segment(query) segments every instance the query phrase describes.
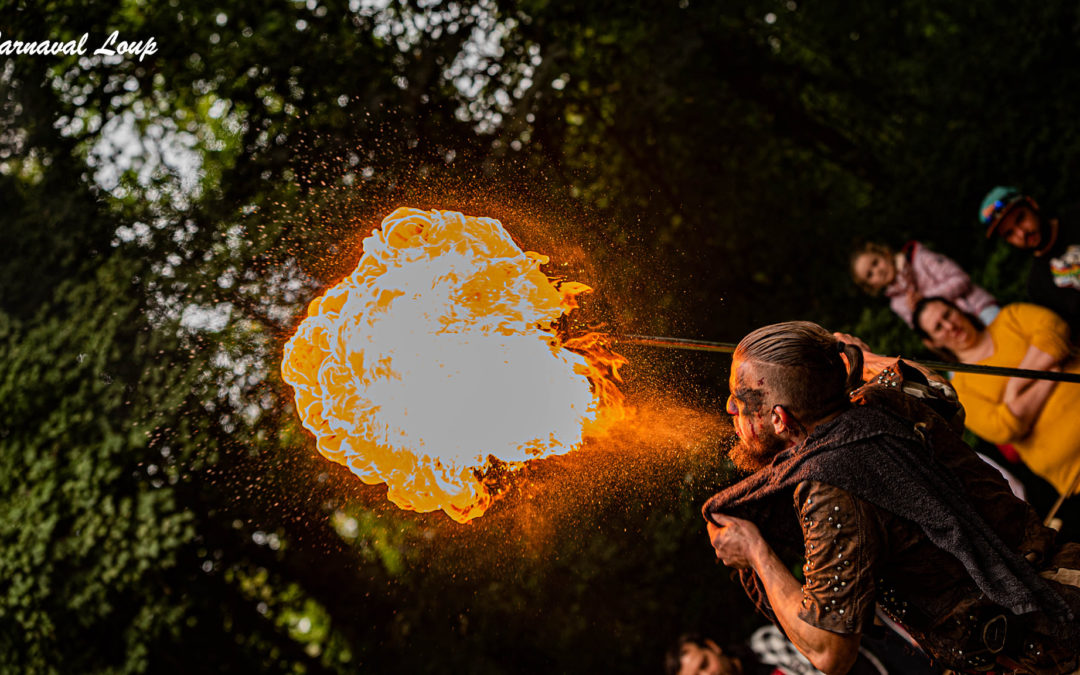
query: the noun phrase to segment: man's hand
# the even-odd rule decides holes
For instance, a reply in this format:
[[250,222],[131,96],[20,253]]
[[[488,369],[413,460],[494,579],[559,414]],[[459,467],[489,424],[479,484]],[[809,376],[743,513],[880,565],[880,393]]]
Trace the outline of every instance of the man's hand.
[[837,339],[843,342],[854,345],[864,352],[872,354],[872,351],[868,345],[864,341],[857,337],[846,333],[834,332],[833,336]]
[[765,543],[756,525],[749,521],[720,514],[713,514],[713,522],[707,522],[708,535],[718,559],[726,565],[738,569],[746,569],[754,566],[754,562]]
[[[840,341],[857,346],[863,353],[864,364],[863,371],[863,380],[867,382],[871,381],[887,367],[892,366],[896,363],[899,357],[892,357],[880,355],[872,352],[866,343],[857,337],[844,333],[834,332],[833,336]],[[904,359],[904,363],[921,372],[928,380],[948,384],[948,381],[939,374],[915,361]],[[932,344],[924,340],[926,347],[933,349]],[[848,360],[844,355],[845,364]]]

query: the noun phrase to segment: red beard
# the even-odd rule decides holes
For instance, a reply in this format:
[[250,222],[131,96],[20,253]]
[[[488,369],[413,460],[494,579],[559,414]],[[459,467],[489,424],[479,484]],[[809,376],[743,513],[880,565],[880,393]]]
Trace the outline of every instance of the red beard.
[[741,471],[750,472],[759,470],[767,466],[778,453],[785,448],[787,442],[770,429],[766,429],[763,433],[748,440],[740,439],[729,449],[729,456],[734,465]]

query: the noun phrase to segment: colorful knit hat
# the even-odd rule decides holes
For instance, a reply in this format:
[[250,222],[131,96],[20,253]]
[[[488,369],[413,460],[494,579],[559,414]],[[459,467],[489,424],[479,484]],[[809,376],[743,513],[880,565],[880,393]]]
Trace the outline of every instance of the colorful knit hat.
[[1003,218],[1017,203],[1025,199],[1024,195],[1016,187],[996,186],[988,192],[982,201],[979,212],[979,219],[982,224],[987,227],[986,236],[990,237],[995,233]]

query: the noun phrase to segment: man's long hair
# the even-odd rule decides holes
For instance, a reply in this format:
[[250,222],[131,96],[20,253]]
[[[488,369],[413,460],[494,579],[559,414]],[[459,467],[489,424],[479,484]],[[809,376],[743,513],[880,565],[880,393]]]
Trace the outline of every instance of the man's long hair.
[[[781,399],[777,403],[783,405],[804,423],[813,423],[849,405],[849,391],[861,384],[862,354],[858,348],[838,341],[831,333],[815,323],[804,321],[790,321],[765,326],[750,333],[739,343],[734,353],[735,360],[749,361],[765,367],[762,372],[774,394]],[[845,363],[840,354],[846,354],[850,368]]]

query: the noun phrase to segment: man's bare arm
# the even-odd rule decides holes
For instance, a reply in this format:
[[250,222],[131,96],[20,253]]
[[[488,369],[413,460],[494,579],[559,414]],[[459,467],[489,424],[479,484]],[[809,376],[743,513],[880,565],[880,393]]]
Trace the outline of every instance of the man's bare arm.
[[806,623],[798,616],[803,598],[802,587],[763,538],[755,525],[748,521],[715,513],[708,527],[710,539],[719,559],[726,565],[740,569],[752,568],[761,580],[773,610],[784,631],[795,646],[820,670],[831,675],[847,673],[857,658],[861,635],[835,633]]

